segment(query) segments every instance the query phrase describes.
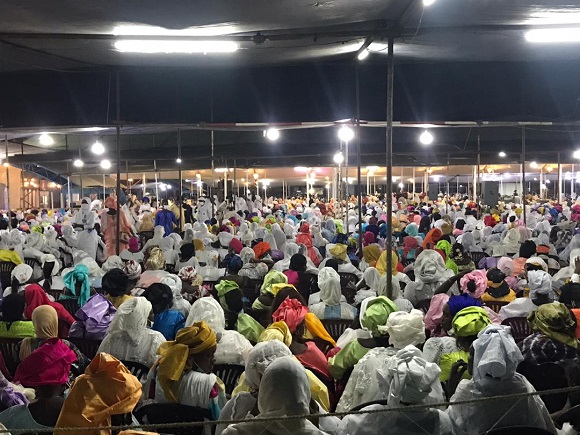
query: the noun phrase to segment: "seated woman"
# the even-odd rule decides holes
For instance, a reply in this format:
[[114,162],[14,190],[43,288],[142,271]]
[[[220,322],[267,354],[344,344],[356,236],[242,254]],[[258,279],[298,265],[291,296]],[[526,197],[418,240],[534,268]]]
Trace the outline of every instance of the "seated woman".
[[469,347],[476,338],[479,332],[492,322],[487,313],[481,306],[481,302],[467,295],[451,297],[443,309],[442,328],[448,332],[452,330],[454,335],[449,337],[434,337],[427,340],[423,348],[424,357],[427,361],[435,363],[442,369],[441,382],[449,380],[452,365],[460,359],[467,360]]
[[58,260],[53,255],[49,254],[43,254],[40,259],[43,275],[43,279],[37,283],[46,291],[51,290],[64,290],[64,282],[61,276],[59,276],[59,268],[60,266]]
[[542,270],[531,270],[526,272],[527,282],[527,286],[529,289],[529,297],[525,297],[517,298],[505,306],[501,307],[499,314],[501,320],[516,317],[527,317],[541,305],[553,302],[553,296],[552,283],[550,275]]
[[191,305],[189,301],[185,299],[182,293],[183,286],[182,281],[176,274],[169,274],[163,278],[162,277],[161,283],[167,285],[171,289],[173,296],[173,303],[170,309],[180,312],[185,318],[188,315]]
[[403,238],[403,246],[398,249],[397,254],[401,261],[406,260],[414,260],[416,257],[416,252],[419,247],[418,242],[416,238],[411,236],[407,236]]
[[144,262],[144,255],[139,249],[139,239],[136,237],[130,237],[127,248],[120,253],[120,258],[125,262],[132,260],[139,264]]
[[378,244],[372,244],[363,247],[362,251],[363,257],[360,262],[359,269],[364,272],[367,268],[371,267],[375,267],[379,259],[381,254],[381,250]]
[[275,287],[276,284],[282,284],[287,285],[287,276],[280,272],[273,270],[265,275],[260,291],[260,296],[253,302],[252,307],[254,310],[261,311],[267,311],[271,306],[276,293],[283,287]]
[[102,294],[97,293],[88,300],[75,314],[78,320],[74,322],[69,331],[69,337],[73,338],[84,338],[94,340],[102,340],[104,337],[116,311],[115,307]]
[[53,434],[63,435],[71,432],[57,429],[70,427],[87,428],[87,431],[76,430],[75,433],[99,434],[104,432],[102,427],[125,425],[131,422],[131,413],[141,398],[142,392],[142,384],[121,362],[112,356],[104,353],[98,353],[87,368],[84,374],[78,377],[72,385],[66,397]]
[[154,317],[153,330],[161,332],[164,336],[166,340],[174,340],[178,331],[185,325],[185,317],[178,311],[171,309],[173,302],[173,294],[170,288],[166,284],[156,283],[149,286],[142,295],[152,303]]
[[175,265],[175,271],[180,271],[183,267],[187,267],[189,266],[193,267],[197,270],[199,270],[200,266],[199,262],[195,256],[195,248],[192,242],[191,243],[183,244],[180,248],[179,260]]
[[[440,253],[431,249],[423,250],[418,256],[414,264],[415,281],[408,284],[405,288],[405,298],[416,306],[421,301],[427,299],[431,299],[437,288],[448,279],[454,277],[453,271],[447,269]],[[454,283],[451,288],[452,293],[457,293],[457,287]]]
[[378,296],[385,296],[391,300],[401,311],[405,311],[409,313],[414,308],[412,303],[406,299],[401,296],[401,282],[396,276],[392,275],[392,283],[389,287],[387,284],[387,273],[380,278],[379,284]]
[[341,289],[340,276],[331,268],[325,267],[318,273],[318,286],[320,289],[320,297],[321,301],[309,306],[309,310],[320,319],[339,319],[350,320],[354,319],[357,313],[356,309],[347,303],[341,301]]
[[470,254],[464,250],[463,245],[459,243],[455,243],[452,247],[452,258],[457,267],[457,273],[468,271],[468,272],[476,270],[476,266],[472,260]]
[[158,351],[160,357],[152,372],[157,378],[155,393],[155,402],[160,403],[167,402],[199,407],[210,410],[213,419],[217,420],[222,409],[226,402],[223,384],[212,372],[217,343],[216,335],[205,322],[195,322],[192,326],[182,328],[177,334],[176,339],[162,344]]
[[112,303],[117,310],[122,303],[134,297],[129,294],[129,280],[127,275],[122,269],[112,269],[105,274],[102,279],[102,287],[107,299]]
[[[457,274],[458,272],[457,264],[453,261],[453,249],[451,243],[447,240],[439,240],[435,248],[441,251],[445,254],[445,265],[447,269],[452,270],[454,274]],[[447,235],[443,237],[448,237]]]
[[371,349],[378,347],[388,347],[388,337],[384,328],[390,315],[395,312],[399,311],[397,306],[388,298],[383,296],[365,299],[361,305],[359,317],[362,328],[372,334],[372,338],[353,338],[334,356],[329,359],[328,364],[328,369],[333,378],[339,380]]
[[[443,400],[439,378],[440,369],[437,365],[426,361],[422,356],[421,351],[410,345],[398,351],[391,359],[390,369],[384,373],[384,383],[388,386],[387,405],[371,405],[361,409],[365,411],[376,411],[372,414],[348,415],[343,419],[336,435],[372,435],[380,433],[394,433],[402,435],[414,435],[418,433],[425,433],[437,435],[445,435],[453,433],[452,421],[443,411],[433,408],[427,408],[405,411],[387,411],[390,408],[399,408],[411,405],[420,405],[428,403],[441,403]],[[382,409],[388,412],[375,412]]]
[[323,267],[328,267],[328,262],[332,260],[336,261],[338,264],[338,272],[343,273],[351,273],[356,275],[358,279],[362,278],[362,272],[353,265],[347,254],[348,248],[346,244],[337,243],[335,244],[330,244],[326,246],[327,258],[322,261],[318,267],[320,271]]
[[24,319],[25,299],[23,296],[15,292],[8,295],[3,298],[2,309],[2,321],[0,321],[0,337],[5,338],[16,338],[33,337],[35,336],[35,332],[33,323]]
[[357,292],[354,299],[357,305],[361,303],[365,299],[369,297],[377,297],[380,285],[380,275],[378,271],[375,267],[369,267],[364,270],[363,274],[363,278],[356,284]]
[[161,344],[165,342],[165,337],[160,332],[147,328],[148,319],[152,311],[152,304],[144,297],[136,297],[128,300],[120,305],[110,325],[104,338],[97,351],[107,353],[122,361],[129,361],[138,362],[150,368],[157,359],[157,350]]
[[57,338],[47,340],[44,344],[22,360],[17,369],[13,381],[29,388],[34,388],[36,393],[36,401],[27,405],[20,405],[14,406],[0,413],[0,423],[10,430],[25,429],[52,429],[56,424],[64,403],[64,393],[69,377],[71,365],[77,358],[74,352],[61,340]]
[[[379,400],[383,400],[389,398],[389,387],[388,374],[392,359],[398,351],[410,345],[417,346],[425,342],[425,328],[422,311],[412,309],[411,313],[400,311],[392,313],[388,318],[385,329],[389,335],[389,347],[379,347],[372,349],[364,356],[356,364],[338,404],[336,412],[348,411],[364,403]],[[437,388],[440,398],[442,398],[442,388]]]
[[299,292],[306,300],[312,294],[318,292],[319,288],[312,278],[314,274],[307,270],[307,260],[305,256],[301,254],[294,254],[290,260],[289,268],[283,272],[288,278],[288,283],[294,286]]
[[[7,296],[10,294],[15,293],[22,294],[27,284],[31,282],[32,277],[33,273],[33,269],[26,264],[18,264],[11,272],[11,286],[4,289],[3,296]],[[11,290],[14,289],[14,292]]]
[[236,282],[239,288],[248,288],[249,284],[249,278],[244,276],[240,276],[239,273],[243,266],[243,262],[241,258],[237,255],[232,255],[224,261],[224,265],[226,269],[226,275],[218,280],[218,282],[222,280],[227,280]]
[[224,311],[226,318],[226,329],[232,331],[236,331],[252,343],[257,343],[260,335],[264,329],[256,320],[244,312],[244,297],[243,293],[238,286],[236,282],[227,280],[221,280],[215,287],[220,304]]
[[59,299],[76,299],[80,308],[88,301],[92,292],[91,283],[89,273],[89,268],[83,264],[78,264],[74,269],[66,273],[63,278],[65,285],[63,292]]
[[76,320],[65,308],[62,304],[50,301],[47,294],[45,292],[38,284],[31,284],[26,287],[24,295],[26,305],[24,312],[25,317],[32,320],[33,313],[37,307],[47,305],[53,307],[56,311],[58,318],[58,338],[64,338],[68,337],[70,328]]
[[[38,348],[48,342],[58,337],[58,327],[59,321],[57,312],[51,305],[41,305],[34,310],[31,316],[35,331],[36,338],[28,337],[23,339],[20,343],[19,360],[22,361]],[[90,361],[85,357],[75,345],[67,340],[61,341],[70,348],[76,355],[75,359],[73,360],[75,372],[77,375],[83,372]]]
[[246,278],[259,280],[264,278],[268,272],[268,266],[264,263],[257,260],[255,253],[253,249],[248,247],[244,247],[240,253],[240,257],[244,265],[238,273],[239,276],[248,277]]
[[194,302],[185,323],[185,326],[190,326],[196,323],[203,321],[212,329],[216,336],[217,346],[214,354],[215,364],[232,364],[243,365],[248,352],[252,349],[251,343],[241,334],[234,330],[227,330],[224,310],[220,304],[212,297],[203,297]]
[[578,341],[575,336],[575,332],[577,324],[576,320],[570,311],[564,304],[557,302],[540,305],[536,310],[529,315],[528,320],[534,332],[533,334],[527,337],[518,344],[523,356],[523,361],[532,366],[547,363],[558,363],[566,359],[573,359],[578,357]]
[[304,307],[297,299],[286,298],[282,303],[277,310],[273,313],[272,318],[275,322],[284,321],[288,327],[292,335],[292,343],[289,347],[292,352],[304,367],[314,371],[322,376],[326,379],[330,380],[331,376],[328,370],[328,363],[327,359],[313,341],[305,341],[303,337],[306,329],[305,322],[305,318],[309,308]]
[[487,289],[480,299],[484,302],[496,301],[503,302],[513,302],[516,298],[516,293],[509,286],[506,281],[506,276],[499,268],[491,268],[486,272],[487,282]]
[[[486,397],[493,397],[506,395],[532,393],[536,391],[522,374],[515,372],[523,357],[507,328],[493,324],[482,330],[470,348],[468,370],[472,376],[471,380],[461,380],[455,393],[450,399],[451,403]],[[476,403],[458,404],[448,407],[447,412],[457,434],[481,434],[493,429],[522,426],[541,428],[550,433],[557,433],[552,420],[544,404],[539,396],[528,396]]]
[[434,295],[431,301],[427,312],[424,319],[426,330],[430,331],[430,337],[443,337],[447,335],[447,331],[443,329],[442,325],[443,315],[443,308],[448,303],[450,296],[444,293]]
[[[294,360],[282,357],[272,362],[265,371],[260,384],[261,387],[258,394],[258,418],[276,417],[308,414],[311,397],[308,380],[304,368]],[[260,422],[248,422],[231,425],[222,432],[223,435],[237,435],[266,433],[274,435],[321,435],[326,434],[305,418],[291,420]],[[281,390],[285,394],[280,394]]]

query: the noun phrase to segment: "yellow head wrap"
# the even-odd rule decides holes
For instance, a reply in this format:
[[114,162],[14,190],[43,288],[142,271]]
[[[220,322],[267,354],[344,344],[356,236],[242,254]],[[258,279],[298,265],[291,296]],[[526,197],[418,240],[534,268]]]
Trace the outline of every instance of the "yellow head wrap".
[[343,261],[346,259],[347,247],[346,245],[340,244],[336,244],[336,245],[331,248],[330,247],[330,252],[333,256],[335,258],[339,260]]
[[278,340],[288,346],[292,343],[292,335],[288,327],[284,321],[279,321],[271,324],[262,332],[259,338],[259,342],[263,342],[267,341]]
[[170,402],[178,402],[175,392],[177,386],[177,382],[180,378],[183,372],[192,368],[188,363],[188,358],[190,355],[199,354],[217,345],[217,340],[214,332],[204,320],[193,324],[192,326],[183,328],[179,330],[174,341],[169,341],[162,344],[156,352],[160,355],[158,371],[158,379],[166,397]]
[[164,258],[163,251],[157,247],[154,247],[151,251],[146,263],[145,268],[148,270],[164,270],[165,266],[165,262]]
[[205,245],[204,245],[202,240],[200,239],[194,239],[193,242],[195,250],[196,251],[204,251],[205,249]]
[[331,344],[336,347],[336,342],[330,335],[322,323],[316,315],[310,312],[305,315],[306,332],[307,338],[318,338],[323,340]]

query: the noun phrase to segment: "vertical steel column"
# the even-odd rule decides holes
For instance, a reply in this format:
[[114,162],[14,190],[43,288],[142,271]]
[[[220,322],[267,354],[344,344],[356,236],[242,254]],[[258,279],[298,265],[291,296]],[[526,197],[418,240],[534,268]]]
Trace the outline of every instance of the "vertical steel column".
[[386,242],[387,270],[387,288],[392,288],[392,252],[393,244],[392,236],[393,232],[392,223],[392,213],[393,209],[392,198],[392,168],[393,158],[392,154],[393,142],[393,101],[394,79],[394,37],[391,33],[388,37],[387,79],[387,109],[386,144],[386,169],[387,175],[385,197],[387,204],[387,238]]
[[563,198],[563,192],[562,185],[563,187],[562,173],[561,156],[559,152],[558,153],[558,196],[557,194],[558,201],[561,205]]
[[183,230],[181,224],[183,217],[183,212],[184,210],[182,206],[181,202],[183,198],[183,189],[182,168],[182,164],[181,141],[181,136],[180,129],[178,129],[177,132],[178,159],[178,166],[179,188],[179,195],[175,198],[179,205],[179,210],[180,214],[178,223],[179,233],[181,234]]
[[116,142],[116,167],[117,171],[116,190],[116,204],[117,208],[116,231],[116,252],[118,256],[120,252],[120,226],[121,214],[122,212],[120,202],[121,183],[120,176],[121,178],[120,155],[120,80],[120,76],[118,71],[116,74]]
[[481,158],[481,142],[480,127],[478,127],[477,144],[477,167],[476,182],[474,188],[474,194],[478,216],[479,217],[481,215],[480,210],[480,192],[481,188],[480,183],[480,176],[481,168],[480,170]]
[[358,249],[359,255],[362,255],[362,241],[363,237],[362,228],[362,203],[361,180],[361,138],[360,115],[360,110],[359,67],[357,62],[355,69],[355,84],[356,106],[356,130],[357,152],[357,173],[358,193],[357,197],[358,205]]
[[522,173],[522,196],[523,212],[523,216],[524,224],[527,225],[526,208],[526,197],[525,176],[526,170],[525,166],[526,156],[526,136],[525,125],[522,128],[522,147],[521,151]]

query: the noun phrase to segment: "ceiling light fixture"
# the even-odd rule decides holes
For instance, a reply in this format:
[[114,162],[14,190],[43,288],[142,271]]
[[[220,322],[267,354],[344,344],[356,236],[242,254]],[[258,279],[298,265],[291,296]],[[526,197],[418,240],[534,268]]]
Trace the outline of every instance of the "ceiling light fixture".
[[364,50],[360,52],[357,56],[357,58],[360,62],[361,61],[365,59],[369,56],[370,52],[369,53],[368,49],[364,49]]
[[353,139],[355,134],[353,129],[347,126],[343,126],[339,129],[338,134],[338,139],[344,142],[349,142]]
[[344,161],[344,155],[341,153],[343,152],[338,152],[334,155],[333,159],[336,164],[341,165]]
[[44,146],[50,146],[54,144],[54,141],[52,137],[47,133],[42,133],[39,137],[39,143]]
[[499,157],[504,158],[508,155],[504,152],[502,151],[500,152],[499,153]]
[[73,162],[73,166],[77,167],[78,168],[82,168],[84,166],[84,162],[80,159],[75,159]]
[[538,163],[536,161],[533,161],[530,163],[530,167],[533,168],[538,168]]
[[105,169],[110,169],[111,167],[112,166],[110,161],[106,159],[103,159],[100,164],[101,168],[107,170]]
[[104,153],[105,152],[105,148],[100,142],[96,141],[91,147],[91,152],[96,155],[100,155]]
[[181,164],[182,163],[182,159],[181,158],[177,158],[176,161],[176,163]]
[[157,40],[136,39],[132,40],[120,40],[115,42],[114,46],[119,52],[142,53],[181,53],[185,54],[200,53],[230,53],[238,50],[239,45],[232,41],[202,41],[180,40]]
[[372,43],[374,38],[370,36],[365,39],[365,40],[361,46],[357,51],[357,58],[360,62],[361,61],[365,59],[369,56],[370,52],[369,52],[368,48],[371,44]]
[[571,28],[558,28],[534,29],[526,32],[525,37],[528,42],[537,43],[580,43],[580,28],[576,27]]
[[434,139],[433,135],[427,130],[425,130],[420,136],[419,138],[420,142],[424,145],[430,145],[433,143]]
[[265,133],[266,138],[271,141],[275,141],[279,139],[280,135],[280,131],[278,129],[274,128],[269,128]]
[[437,0],[423,0],[423,5],[426,7],[432,5]]
[[576,150],[575,152],[574,150],[573,157],[573,158],[578,159],[580,159],[580,150]]

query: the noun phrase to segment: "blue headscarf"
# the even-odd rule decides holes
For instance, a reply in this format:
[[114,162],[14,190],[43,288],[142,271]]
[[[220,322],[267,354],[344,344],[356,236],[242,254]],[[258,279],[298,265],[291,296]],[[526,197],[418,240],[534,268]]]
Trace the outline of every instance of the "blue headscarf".
[[[90,297],[90,287],[89,270],[87,266],[83,264],[78,264],[74,269],[66,274],[63,279],[65,285],[78,300],[79,307],[82,307],[87,301]],[[80,281],[81,285],[80,294],[77,295],[76,290],[76,283]]]
[[454,316],[460,311],[465,308],[474,306],[478,307],[482,307],[482,302],[478,299],[476,299],[467,294],[463,294],[456,296],[451,296],[448,302],[449,309],[452,316]]

